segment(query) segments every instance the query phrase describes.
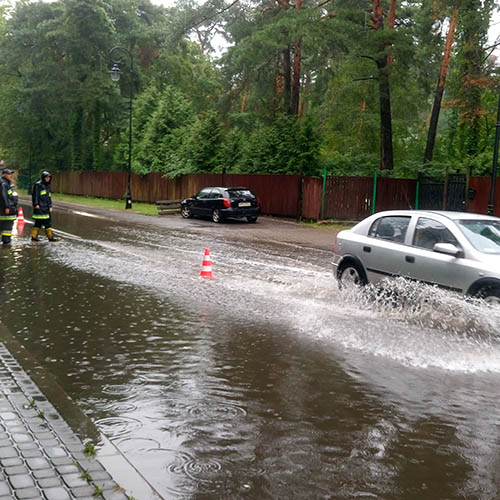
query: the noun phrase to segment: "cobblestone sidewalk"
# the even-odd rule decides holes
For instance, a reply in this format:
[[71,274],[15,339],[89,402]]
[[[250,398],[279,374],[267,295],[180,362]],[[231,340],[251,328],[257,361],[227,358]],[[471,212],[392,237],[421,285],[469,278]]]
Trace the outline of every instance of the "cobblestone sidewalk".
[[34,383],[4,345],[0,344],[0,500],[27,499],[60,500],[76,499],[83,500],[95,500],[100,497],[106,500],[126,500],[131,498],[124,493],[97,459],[87,456],[84,452],[84,445]]

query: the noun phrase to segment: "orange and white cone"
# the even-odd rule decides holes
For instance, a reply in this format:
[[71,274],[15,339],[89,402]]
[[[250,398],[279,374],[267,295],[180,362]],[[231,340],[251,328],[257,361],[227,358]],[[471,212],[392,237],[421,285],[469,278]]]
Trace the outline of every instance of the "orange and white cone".
[[17,223],[20,224],[24,224],[25,222],[23,211],[23,208],[21,207],[19,207],[18,212]]
[[209,249],[205,249],[204,259],[203,259],[201,272],[200,273],[200,277],[209,279],[213,279],[213,275],[212,270],[210,253]]

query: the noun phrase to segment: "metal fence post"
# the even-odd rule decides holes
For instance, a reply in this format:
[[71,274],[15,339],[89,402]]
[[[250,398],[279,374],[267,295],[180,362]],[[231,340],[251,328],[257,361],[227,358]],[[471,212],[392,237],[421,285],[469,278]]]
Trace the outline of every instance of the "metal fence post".
[[377,181],[378,173],[377,169],[375,169],[374,174],[373,189],[372,208],[372,214],[376,213],[375,212],[376,203],[377,185]]
[[416,188],[415,203],[415,209],[418,210],[419,208],[419,198],[420,184],[420,180],[421,179],[417,178]]
[[326,166],[323,171],[323,182],[322,195],[321,214],[321,218],[323,221],[324,217],[325,197],[326,195],[326,179],[327,171]]

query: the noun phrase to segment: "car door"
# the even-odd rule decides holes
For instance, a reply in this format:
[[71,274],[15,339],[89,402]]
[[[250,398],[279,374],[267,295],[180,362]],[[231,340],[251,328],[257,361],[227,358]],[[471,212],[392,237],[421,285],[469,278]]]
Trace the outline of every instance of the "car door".
[[359,245],[358,251],[358,255],[365,268],[366,273],[369,281],[375,283],[388,276],[397,276],[401,274],[403,270],[406,251],[406,234],[411,220],[411,216],[401,215],[392,215],[390,216],[383,216],[375,220],[369,230],[367,235]]
[[192,206],[192,212],[194,215],[205,216],[210,215],[211,212],[208,211],[207,205],[207,201],[210,195],[212,188],[203,188],[195,197],[194,202]]
[[407,246],[404,264],[404,275],[412,279],[458,291],[462,291],[464,282],[463,273],[467,271],[467,263],[463,256],[453,256],[437,252],[433,250],[435,243],[450,243],[462,250],[460,243],[450,230],[441,222],[426,216],[422,216],[417,219],[414,231],[411,237],[411,245]]

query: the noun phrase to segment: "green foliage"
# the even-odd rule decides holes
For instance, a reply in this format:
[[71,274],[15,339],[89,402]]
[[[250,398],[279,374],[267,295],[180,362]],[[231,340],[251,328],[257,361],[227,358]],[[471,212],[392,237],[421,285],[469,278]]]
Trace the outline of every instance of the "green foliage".
[[[414,176],[421,172],[430,110],[438,77],[449,15],[458,4],[460,16],[432,162],[425,170],[438,176],[448,170],[472,168],[474,175],[490,172],[496,110],[495,65],[486,55],[486,36],[495,0],[414,0],[397,4],[396,29],[373,30],[370,3],[366,0],[321,3],[305,0],[301,4],[272,1],[228,3],[216,0],[199,5],[189,0],[182,0],[170,8],[153,5],[150,0],[57,0],[53,2],[0,2],[0,153],[13,166],[30,173],[41,163],[54,170],[126,170],[129,162],[129,98],[133,95],[132,149],[131,166],[135,173],[159,172],[172,177],[191,172],[235,172],[321,175],[323,170],[340,175],[372,175],[380,162],[380,112],[378,66],[389,55],[387,70],[391,99],[395,176]],[[122,78],[117,84],[109,79],[110,50],[118,45],[124,49],[117,56]],[[290,105],[294,61],[301,54],[297,109]],[[231,44],[217,60],[212,48],[221,36]]]

